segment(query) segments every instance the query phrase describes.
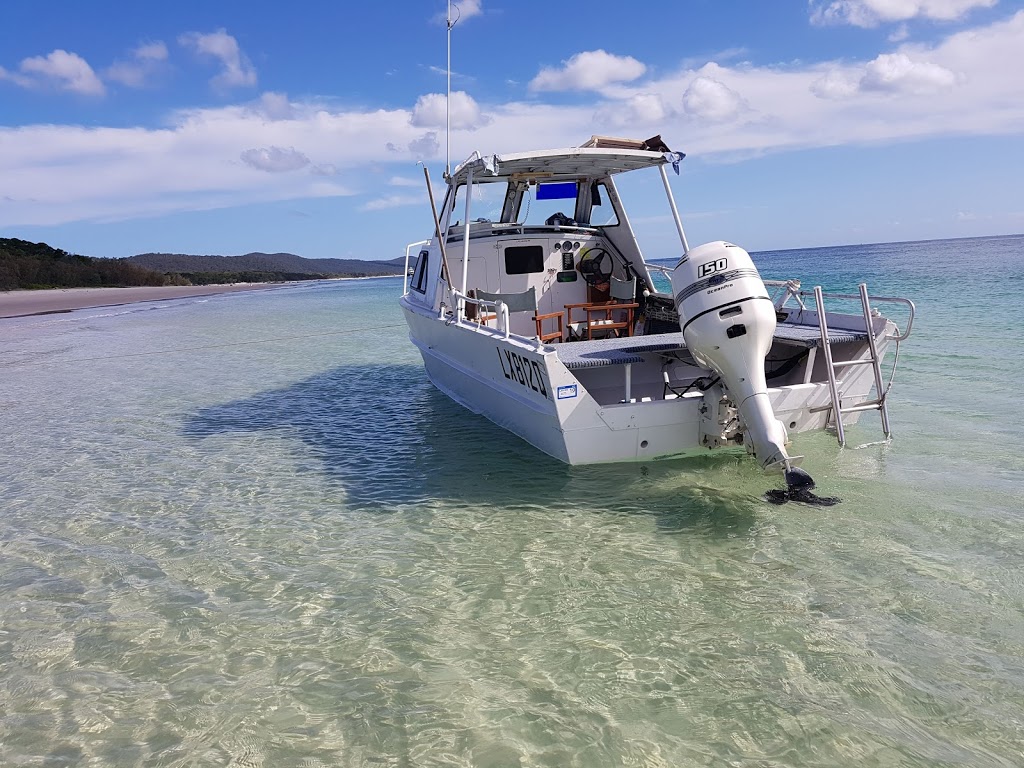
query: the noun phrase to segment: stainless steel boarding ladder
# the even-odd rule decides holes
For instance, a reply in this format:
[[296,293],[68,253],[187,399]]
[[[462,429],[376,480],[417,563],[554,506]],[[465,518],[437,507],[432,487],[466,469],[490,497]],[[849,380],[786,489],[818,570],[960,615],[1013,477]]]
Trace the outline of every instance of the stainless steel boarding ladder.
[[[859,288],[859,296],[862,305],[870,357],[838,362],[833,361],[831,350],[822,290],[820,286],[815,286],[814,293],[831,400],[831,411],[838,440],[841,447],[845,447],[846,443],[842,417],[846,414],[876,409],[880,412],[882,428],[886,441],[891,440],[892,435],[886,401],[888,389],[883,386],[879,355],[873,330],[870,302],[866,283],[860,283]],[[836,376],[836,369],[859,365],[872,365],[875,384],[876,397],[846,408],[842,406],[842,396]],[[850,295],[835,295],[831,298],[844,299],[854,299],[859,297]],[[906,333],[895,338],[901,340],[909,335],[910,323]],[[826,415],[826,429],[829,425],[829,419]],[[913,305],[911,304],[911,319],[913,312]]]

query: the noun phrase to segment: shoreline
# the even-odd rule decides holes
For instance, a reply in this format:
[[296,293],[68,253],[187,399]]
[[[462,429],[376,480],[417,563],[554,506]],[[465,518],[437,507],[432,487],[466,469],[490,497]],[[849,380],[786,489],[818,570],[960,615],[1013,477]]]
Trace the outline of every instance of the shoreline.
[[195,286],[149,286],[89,288],[65,288],[0,292],[0,319],[4,319],[70,312],[81,309],[87,309],[173,299],[197,297],[244,291],[269,290],[295,284],[306,284],[306,280],[284,283],[244,283]]

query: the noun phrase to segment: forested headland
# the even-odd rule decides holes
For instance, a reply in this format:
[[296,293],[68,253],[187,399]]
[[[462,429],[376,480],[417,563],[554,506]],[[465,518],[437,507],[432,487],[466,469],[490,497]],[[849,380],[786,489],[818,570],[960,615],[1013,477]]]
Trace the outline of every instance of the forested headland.
[[35,289],[77,287],[111,287],[225,284],[245,282],[279,282],[349,277],[401,275],[403,259],[387,262],[350,259],[308,259],[289,253],[256,253],[234,256],[147,253],[121,259],[97,258],[69,253],[42,243],[32,243],[25,240],[0,238],[0,290]]
[[166,274],[134,264],[124,259],[101,259],[69,253],[42,243],[33,243],[18,239],[0,238],[0,290],[63,288],[68,287],[110,287],[188,285],[188,281],[180,276]]

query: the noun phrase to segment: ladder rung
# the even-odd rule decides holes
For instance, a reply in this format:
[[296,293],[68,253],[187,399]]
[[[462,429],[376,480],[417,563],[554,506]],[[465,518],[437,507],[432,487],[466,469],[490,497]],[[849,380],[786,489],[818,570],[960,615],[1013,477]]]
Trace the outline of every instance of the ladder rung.
[[846,361],[834,362],[832,367],[837,368],[849,366],[870,364],[874,364],[875,360],[871,357],[866,359],[859,359]]
[[876,400],[872,400],[847,408],[841,408],[840,410],[842,414],[854,413],[869,410],[879,410],[884,406],[884,402],[880,402]]
[[826,429],[830,418],[834,420],[834,425],[840,446],[845,446],[845,437],[843,425],[843,415],[870,410],[880,410],[883,430],[887,440],[891,434],[888,422],[888,414],[884,393],[874,399],[865,401],[848,408],[843,408],[841,402],[842,396],[836,376],[836,369],[859,365],[872,365],[877,393],[882,390],[880,360],[875,343],[866,284],[861,283],[859,287],[870,355],[866,358],[834,362],[831,353],[831,345],[824,304],[824,295],[820,286],[815,286],[814,291],[816,309],[818,314],[820,337],[825,359],[825,368],[829,387],[830,405],[812,408],[809,412],[831,411],[831,415],[826,414]]

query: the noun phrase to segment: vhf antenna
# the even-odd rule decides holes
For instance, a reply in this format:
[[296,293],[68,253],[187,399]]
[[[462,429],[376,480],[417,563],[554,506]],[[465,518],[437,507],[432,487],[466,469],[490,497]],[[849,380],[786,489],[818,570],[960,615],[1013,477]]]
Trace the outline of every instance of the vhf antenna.
[[447,37],[447,66],[446,70],[447,78],[446,109],[446,130],[445,134],[446,148],[446,161],[444,178],[447,180],[450,176],[450,116],[451,86],[451,31],[454,24],[451,13],[452,9],[452,4],[451,0],[447,0],[446,4],[447,8],[446,13]]

